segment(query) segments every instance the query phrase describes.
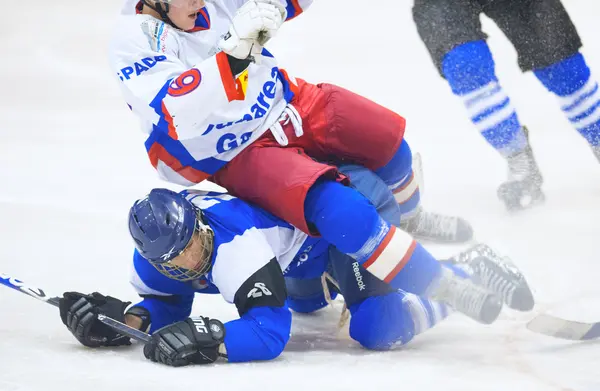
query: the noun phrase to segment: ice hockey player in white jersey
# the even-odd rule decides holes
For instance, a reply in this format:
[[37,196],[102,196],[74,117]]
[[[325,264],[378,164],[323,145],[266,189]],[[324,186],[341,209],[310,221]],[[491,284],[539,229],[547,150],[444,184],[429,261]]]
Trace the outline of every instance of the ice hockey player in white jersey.
[[[291,309],[300,312],[312,312],[327,305],[319,276],[326,271],[336,280],[338,287],[332,289],[342,294],[351,313],[350,336],[366,348],[384,350],[407,343],[416,335],[434,326],[449,314],[449,306],[483,323],[494,322],[504,302],[517,310],[531,310],[534,299],[522,274],[484,246],[476,247],[442,264],[404,233],[414,250],[406,256],[402,266],[393,279],[382,281],[364,268],[369,260],[360,263],[354,258],[341,253],[321,238],[310,237],[293,226],[257,207],[226,194],[185,191],[179,194],[165,189],[153,189],[146,198],[136,201],[130,212],[129,227],[137,249],[134,256],[131,282],[143,300],[128,308],[128,303],[97,293],[89,295],[68,291],[59,302],[62,320],[81,343],[89,347],[127,345],[129,339],[115,333],[95,319],[100,312],[151,333],[154,339],[144,347],[145,358],[173,366],[212,363],[220,357],[232,362],[274,359],[282,352],[290,336]],[[343,169],[358,189],[391,221],[399,222],[399,209],[389,189],[377,176],[360,166],[348,166]],[[220,293],[226,302],[236,305],[240,318],[225,323],[207,316],[190,316],[195,293]]]
[[338,171],[336,165],[343,163],[355,163],[368,168],[381,177],[395,194],[403,208],[402,227],[417,237],[450,242],[460,242],[472,238],[472,228],[463,219],[426,212],[419,205],[419,186],[411,167],[402,164],[408,145],[404,139],[405,121],[403,117],[361,96],[331,84],[314,84],[289,76],[265,46],[284,21],[293,19],[309,7],[311,0],[217,0],[206,2],[199,0],[128,0],[116,26],[110,47],[110,62],[126,102],[141,121],[142,129],[148,136],[145,144],[150,161],[164,180],[186,186],[196,184],[208,178],[227,189],[230,194],[256,204],[309,234],[319,234],[348,254],[358,251],[365,240],[356,240],[354,245],[346,246],[337,239],[356,234],[354,225],[346,223],[353,216],[340,214],[326,202],[340,199],[359,215],[377,217],[376,211],[370,205],[353,205],[357,198],[356,192],[348,186],[348,179]]

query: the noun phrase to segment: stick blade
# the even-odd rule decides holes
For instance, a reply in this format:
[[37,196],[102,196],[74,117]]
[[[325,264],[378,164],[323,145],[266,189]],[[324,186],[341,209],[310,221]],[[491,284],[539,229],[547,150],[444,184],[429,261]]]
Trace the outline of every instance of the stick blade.
[[533,319],[527,324],[527,328],[531,331],[541,334],[557,338],[576,341],[579,341],[595,339],[600,337],[600,322],[593,323],[589,323],[573,321],[560,318],[547,314],[540,314]]

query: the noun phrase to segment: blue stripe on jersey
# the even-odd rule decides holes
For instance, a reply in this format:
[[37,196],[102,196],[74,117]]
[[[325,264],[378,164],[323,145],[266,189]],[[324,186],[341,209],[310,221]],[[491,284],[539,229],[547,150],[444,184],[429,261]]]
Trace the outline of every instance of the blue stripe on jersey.
[[287,13],[286,20],[289,20],[295,17],[296,15],[296,9],[293,4],[292,1],[288,0],[286,2],[286,9]]
[[263,48],[262,53],[261,51],[261,55],[264,57],[267,57],[274,58],[273,54],[269,52],[266,48]]
[[169,128],[169,124],[166,118],[162,108],[163,99],[166,97],[169,87],[171,84],[173,79],[169,79],[163,86],[149,105],[158,114],[160,118],[158,123],[153,126],[153,131],[158,130],[168,134]]
[[160,144],[172,157],[176,159],[185,167],[191,167],[211,175],[215,174],[220,169],[228,163],[228,162],[212,157],[196,161],[183,145],[181,142],[172,138],[162,129],[155,126],[155,128],[145,142],[145,146],[147,151],[156,143]]
[[290,83],[280,69],[276,67],[277,71],[277,77],[281,83],[283,88],[283,92],[284,98],[289,104],[291,102],[295,95],[291,88]]
[[146,150],[149,151],[155,143],[159,144],[174,158],[179,161],[183,167],[190,167],[208,174],[212,175],[228,163],[227,162],[213,157],[203,159],[198,161],[194,159],[181,142],[175,139],[169,135],[169,123],[162,108],[163,99],[166,97],[172,78],[165,83],[165,84],[150,104],[150,105],[159,116],[159,120],[157,124],[153,125],[153,129],[150,135],[147,139],[145,143]]

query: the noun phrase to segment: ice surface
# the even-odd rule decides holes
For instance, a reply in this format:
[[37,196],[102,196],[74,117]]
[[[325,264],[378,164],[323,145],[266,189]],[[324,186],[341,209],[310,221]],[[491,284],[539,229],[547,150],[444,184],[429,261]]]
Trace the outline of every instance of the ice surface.
[[[326,81],[340,84],[390,107],[408,118],[407,140],[423,155],[426,179],[425,205],[434,210],[463,215],[473,223],[478,240],[486,241],[510,255],[527,274],[538,301],[536,309],[581,320],[600,320],[600,168],[583,139],[569,126],[553,99],[531,75],[522,75],[517,69],[515,52],[493,24],[485,22],[501,80],[531,132],[532,142],[546,181],[547,203],[519,215],[509,215],[495,197],[495,188],[504,176],[504,164],[470,125],[459,101],[453,98],[446,84],[437,76],[411,22],[410,1],[316,0],[311,11],[285,26],[271,47],[291,73],[313,82]],[[0,270],[55,293],[66,290],[99,291],[125,299],[136,299],[127,282],[131,250],[125,222],[129,205],[153,186],[167,186],[156,179],[146,155],[136,121],[123,102],[108,68],[104,48],[121,1],[6,1],[0,32],[2,53],[0,67]],[[337,314],[331,309],[310,316],[296,317],[292,339],[283,355],[274,362],[171,369],[145,361],[139,348],[91,350],[79,346],[60,322],[56,309],[7,289],[0,289],[0,391],[143,390],[199,389],[226,390],[337,390],[374,389],[467,391],[474,390],[596,391],[600,389],[600,344],[570,343],[532,334],[523,328],[532,315],[507,312],[495,325],[484,327],[457,315],[399,351],[380,353],[365,351],[336,331]],[[592,0],[567,0],[566,4],[583,38],[588,61],[600,78],[600,43],[597,32],[598,1]],[[194,312],[227,320],[237,315],[234,308],[214,297],[199,297]],[[449,255],[459,248],[429,246],[436,255]]]

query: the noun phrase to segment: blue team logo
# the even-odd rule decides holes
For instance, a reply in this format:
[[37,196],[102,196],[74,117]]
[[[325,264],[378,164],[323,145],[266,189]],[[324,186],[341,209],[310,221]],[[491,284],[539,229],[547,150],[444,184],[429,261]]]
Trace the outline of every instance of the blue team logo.
[[162,61],[166,61],[167,57],[163,55],[157,56],[144,58],[130,66],[125,67],[119,71],[117,75],[118,75],[121,81],[129,80],[135,76],[139,76],[143,73],[153,68],[157,64]]

